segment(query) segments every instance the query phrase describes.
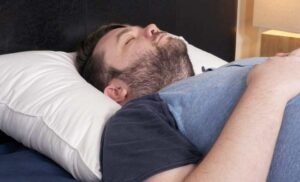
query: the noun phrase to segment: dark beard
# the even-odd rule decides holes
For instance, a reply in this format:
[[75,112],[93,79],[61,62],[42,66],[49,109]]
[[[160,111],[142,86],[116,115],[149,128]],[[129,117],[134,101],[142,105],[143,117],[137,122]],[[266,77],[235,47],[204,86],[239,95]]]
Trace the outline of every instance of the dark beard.
[[191,62],[187,53],[187,49],[185,43],[181,40],[173,38],[169,38],[168,42],[162,47],[156,46],[155,52],[149,52],[140,57],[135,63],[134,65],[122,71],[117,78],[124,81],[129,87],[129,99],[131,99],[154,93],[166,86],[172,83],[189,77],[194,75],[194,71]]

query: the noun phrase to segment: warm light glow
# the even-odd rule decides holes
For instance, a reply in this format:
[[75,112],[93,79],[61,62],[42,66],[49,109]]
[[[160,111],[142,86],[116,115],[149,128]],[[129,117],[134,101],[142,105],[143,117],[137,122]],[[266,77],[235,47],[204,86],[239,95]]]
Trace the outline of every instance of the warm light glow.
[[278,30],[286,31],[291,32],[300,33],[300,0],[255,0],[254,7],[254,12],[253,23],[255,26]]
[[277,36],[281,36],[295,38],[300,38],[300,34],[287,32],[274,30],[271,30],[263,32],[263,34],[273,35]]

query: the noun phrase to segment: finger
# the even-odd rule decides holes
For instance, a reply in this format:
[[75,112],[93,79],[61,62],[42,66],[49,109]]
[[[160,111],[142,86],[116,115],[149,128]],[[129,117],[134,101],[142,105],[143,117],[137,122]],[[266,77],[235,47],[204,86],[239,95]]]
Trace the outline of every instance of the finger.
[[289,53],[278,53],[274,56],[281,57],[289,56]]
[[280,61],[284,61],[288,60],[289,56],[273,56],[275,57],[270,57],[267,61],[267,62],[271,62],[276,61],[276,62]]

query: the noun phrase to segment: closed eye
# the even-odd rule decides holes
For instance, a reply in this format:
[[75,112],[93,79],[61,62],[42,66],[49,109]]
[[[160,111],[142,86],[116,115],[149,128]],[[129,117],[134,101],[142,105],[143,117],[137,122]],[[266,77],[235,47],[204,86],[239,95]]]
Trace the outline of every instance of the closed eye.
[[133,37],[131,37],[127,39],[125,43],[125,45],[129,44],[129,43],[136,38]]

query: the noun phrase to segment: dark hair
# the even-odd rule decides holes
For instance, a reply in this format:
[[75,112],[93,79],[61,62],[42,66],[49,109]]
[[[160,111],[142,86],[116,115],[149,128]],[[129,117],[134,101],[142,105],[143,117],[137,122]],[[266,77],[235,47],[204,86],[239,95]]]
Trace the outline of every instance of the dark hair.
[[125,24],[117,24],[113,23],[113,24],[104,25],[102,26],[94,32],[89,35],[84,41],[82,41],[77,51],[76,61],[76,65],[78,70],[80,74],[86,81],[90,83],[94,86],[101,91],[104,91],[105,86],[109,83],[108,82],[116,75],[120,73],[116,70],[106,65],[104,59],[104,52],[94,55],[93,54],[95,47],[100,39],[109,32],[114,29],[119,28],[125,27]]

